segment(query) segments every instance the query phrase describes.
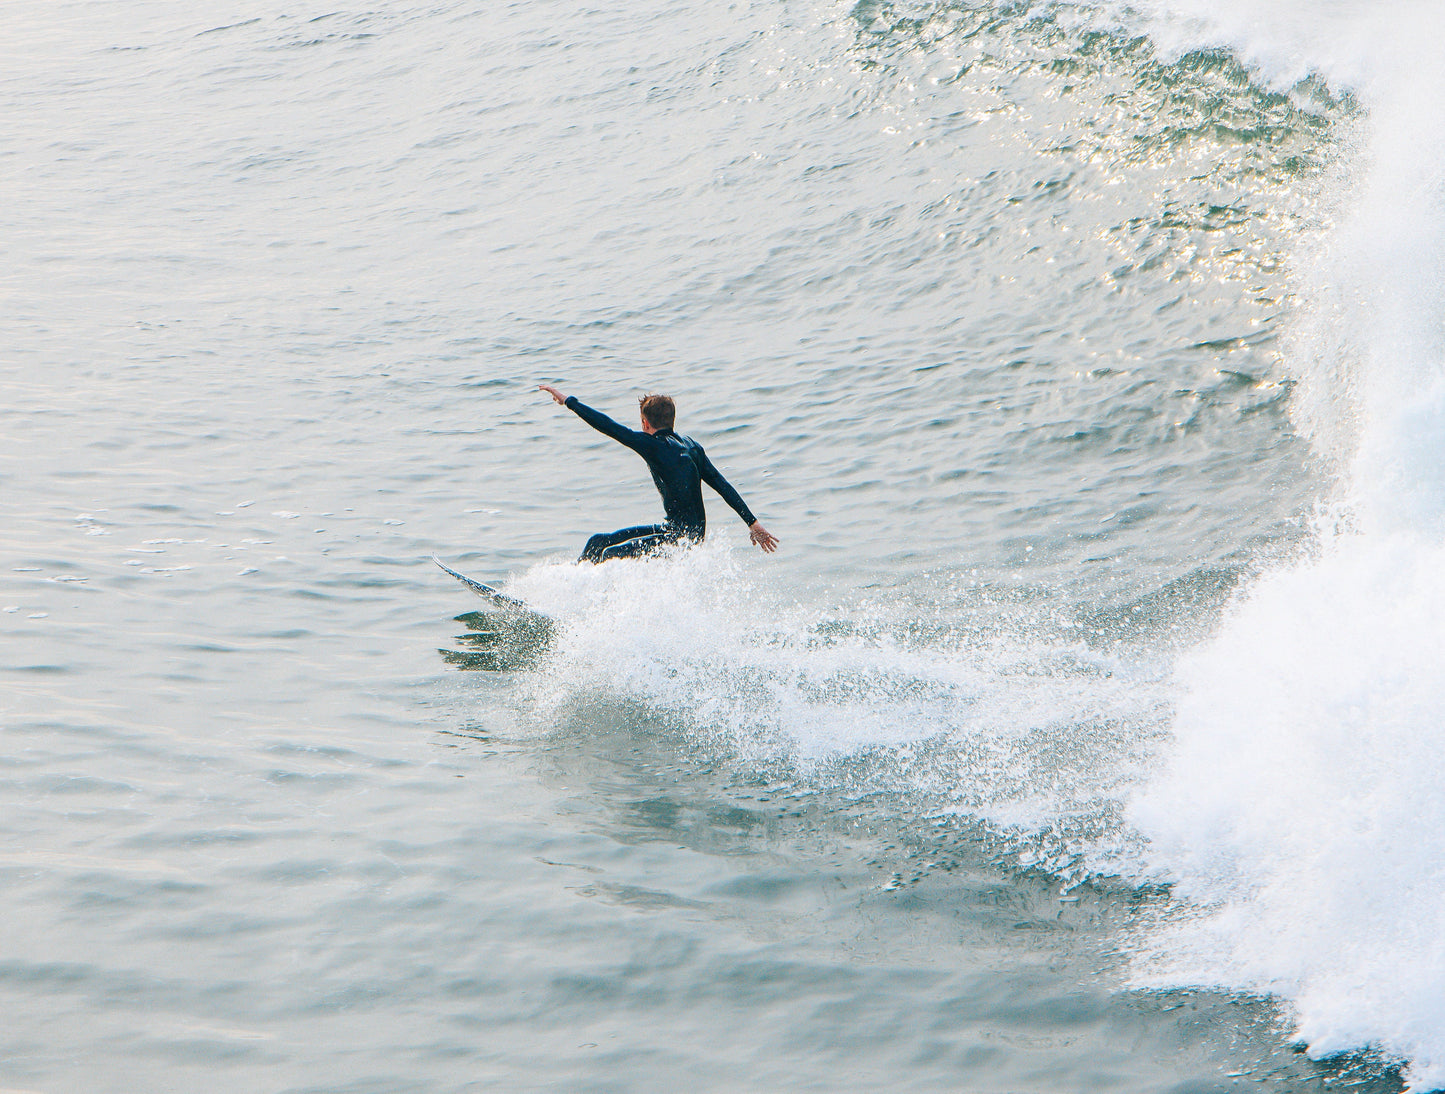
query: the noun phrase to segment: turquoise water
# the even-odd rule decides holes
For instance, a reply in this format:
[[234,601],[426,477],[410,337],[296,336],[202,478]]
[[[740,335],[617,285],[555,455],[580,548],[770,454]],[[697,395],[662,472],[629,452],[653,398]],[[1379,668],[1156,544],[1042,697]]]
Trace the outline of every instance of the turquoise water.
[[[756,2],[595,7],[437,2],[372,10],[262,2],[223,18],[201,4],[7,4],[3,399],[0,403],[0,778],[0,1087],[18,1091],[905,1090],[998,1091],[1426,1090],[1445,1082],[1438,915],[1439,534],[1438,63],[1434,12],[1295,2],[1276,9]],[[627,421],[639,393],[660,390],[784,547],[765,557],[715,497],[708,543],[676,557],[582,569],[571,562],[588,534],[661,516],[641,462],[550,403],[545,381]],[[553,643],[506,672],[466,669],[473,597],[429,563],[432,552],[552,615]]]

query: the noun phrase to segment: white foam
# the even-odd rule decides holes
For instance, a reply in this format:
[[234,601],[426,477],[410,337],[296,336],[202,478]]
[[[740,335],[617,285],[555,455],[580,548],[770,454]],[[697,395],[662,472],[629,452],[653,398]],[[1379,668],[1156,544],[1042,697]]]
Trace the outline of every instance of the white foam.
[[1328,542],[1318,560],[1262,578],[1232,611],[1216,639],[1181,661],[1177,674],[1184,687],[1175,725],[1176,742],[1169,769],[1134,800],[1129,819],[1151,841],[1146,861],[1176,884],[1175,894],[1199,906],[1204,913],[1143,940],[1137,981],[1144,985],[1202,984],[1274,993],[1293,1001],[1301,1034],[1316,1055],[1371,1046],[1410,1062],[1409,1076],[1420,1090],[1445,1084],[1445,853],[1438,841],[1445,824],[1445,633],[1445,547],[1404,535],[1345,535]]
[[1304,304],[1289,346],[1300,423],[1341,470],[1340,490],[1313,558],[1259,580],[1239,601],[1214,639],[1180,662],[1175,744],[1168,769],[1137,796],[1128,816],[1149,842],[1141,868],[1167,878],[1198,911],[1141,938],[1137,978],[1144,985],[1205,984],[1275,993],[1291,1002],[1314,1055],[1370,1047],[1403,1062],[1413,1090],[1445,1087],[1445,631],[1445,280],[1445,9],[1440,4],[1221,0],[1155,0],[1133,10],[1167,55],[1205,46],[1227,46],[1265,81],[1286,88],[1312,73],[1353,94],[1366,112],[1351,164],[1338,177],[1337,220],[1319,246],[1301,252],[1296,273]]

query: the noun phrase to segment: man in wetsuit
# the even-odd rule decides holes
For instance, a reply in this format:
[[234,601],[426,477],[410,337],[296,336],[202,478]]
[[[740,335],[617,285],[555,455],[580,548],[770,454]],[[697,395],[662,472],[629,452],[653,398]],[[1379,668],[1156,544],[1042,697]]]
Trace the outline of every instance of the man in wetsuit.
[[650,394],[640,398],[641,431],[633,431],[546,383],[538,388],[548,392],[558,404],[572,410],[589,425],[637,452],[646,462],[662,499],[666,518],[663,524],[631,527],[590,537],[579,560],[599,563],[610,559],[636,557],[682,541],[702,541],[707,524],[700,484],[707,482],[749,526],[751,541],[768,553],[776,550],[778,542],[753,515],[735,489],[717,471],[700,445],[690,438],[674,432],[675,406],[671,397]]

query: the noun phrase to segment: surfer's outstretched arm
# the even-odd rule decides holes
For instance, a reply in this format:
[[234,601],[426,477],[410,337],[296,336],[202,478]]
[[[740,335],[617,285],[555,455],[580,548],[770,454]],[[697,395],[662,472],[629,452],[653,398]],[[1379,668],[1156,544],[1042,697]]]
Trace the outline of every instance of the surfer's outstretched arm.
[[593,428],[631,448],[636,449],[640,439],[645,440],[648,434],[630,429],[615,421],[605,414],[583,404],[574,396],[567,396],[552,385],[541,384],[538,389],[547,391],[557,403],[570,409]]

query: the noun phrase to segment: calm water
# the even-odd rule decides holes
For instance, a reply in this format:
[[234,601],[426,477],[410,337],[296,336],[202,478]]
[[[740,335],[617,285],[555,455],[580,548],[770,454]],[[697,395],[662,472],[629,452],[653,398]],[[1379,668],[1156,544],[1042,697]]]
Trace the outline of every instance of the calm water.
[[[1445,717],[1440,430],[1440,16],[1428,7],[1322,4],[1027,8],[979,3],[744,3],[301,5],[13,1],[4,7],[0,563],[0,1087],[7,1091],[920,1090],[983,1092],[1427,1089],[1445,1083],[1439,725]],[[660,517],[642,463],[534,390],[544,380],[630,422],[643,390],[674,392],[680,417],[784,545],[768,558],[715,497],[708,544],[680,557],[583,569],[570,562],[588,534]],[[523,597],[559,621],[552,645],[509,671],[468,671],[478,601],[427,561],[432,552]]]

